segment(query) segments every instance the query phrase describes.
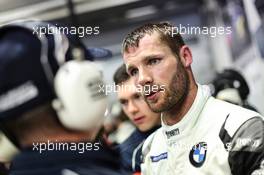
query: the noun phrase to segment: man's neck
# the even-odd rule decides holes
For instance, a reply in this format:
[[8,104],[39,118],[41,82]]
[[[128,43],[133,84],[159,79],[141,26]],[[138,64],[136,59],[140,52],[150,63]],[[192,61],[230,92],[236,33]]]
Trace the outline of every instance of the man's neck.
[[182,101],[180,105],[176,104],[175,107],[168,111],[164,112],[163,113],[163,119],[165,123],[165,124],[170,126],[175,124],[179,122],[184,117],[191,107],[195,99],[197,94],[198,88],[197,84],[193,83],[193,85],[190,85],[189,90],[188,88],[188,93],[186,94],[186,98]]

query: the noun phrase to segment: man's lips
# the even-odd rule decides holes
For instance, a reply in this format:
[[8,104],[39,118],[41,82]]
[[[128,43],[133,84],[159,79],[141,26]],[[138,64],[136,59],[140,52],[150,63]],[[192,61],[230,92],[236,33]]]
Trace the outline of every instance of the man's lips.
[[135,124],[142,124],[144,121],[145,116],[139,116],[137,117],[136,117],[133,119]]
[[151,101],[155,100],[159,92],[160,91],[155,91],[157,92],[151,92],[147,95],[145,95],[146,99],[150,101]]

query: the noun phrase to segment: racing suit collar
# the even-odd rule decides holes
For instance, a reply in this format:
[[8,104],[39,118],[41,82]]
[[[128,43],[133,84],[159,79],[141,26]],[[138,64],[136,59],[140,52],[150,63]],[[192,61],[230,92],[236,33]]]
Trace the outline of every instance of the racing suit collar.
[[182,120],[175,124],[171,126],[166,125],[163,119],[163,115],[161,114],[162,131],[164,136],[168,141],[172,141],[179,138],[184,136],[190,132],[187,131],[189,131],[194,127],[199,116],[205,104],[210,96],[210,90],[208,86],[198,84],[198,90],[194,101],[190,109],[189,110],[182,119]]

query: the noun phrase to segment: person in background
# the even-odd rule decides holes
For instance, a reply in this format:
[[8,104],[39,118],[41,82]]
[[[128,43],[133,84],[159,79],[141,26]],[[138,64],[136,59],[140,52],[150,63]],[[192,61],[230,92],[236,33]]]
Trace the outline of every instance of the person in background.
[[144,100],[140,92],[136,88],[133,81],[127,73],[125,65],[123,63],[117,70],[114,75],[114,82],[117,88],[117,95],[120,102],[123,110],[132,123],[136,126],[136,130],[131,134],[132,135],[117,147],[120,149],[122,160],[122,164],[125,170],[129,172],[133,172],[135,173],[140,172],[140,163],[141,147],[145,139],[158,128],[160,127],[160,114],[158,113],[152,112],[147,104]]
[[248,109],[253,110],[257,112],[257,110],[253,106],[249,104],[247,99],[250,92],[250,90],[246,81],[244,77],[237,71],[233,69],[226,69],[220,73],[218,73],[212,83],[213,87],[213,95],[214,97],[234,104],[239,105]]
[[[99,91],[99,85],[103,85],[103,78],[101,72],[91,60],[98,57],[104,57],[107,52],[99,48],[94,50],[86,49],[79,40],[75,40],[73,36],[69,36],[63,33],[58,32],[56,26],[39,21],[18,21],[0,27],[0,128],[7,137],[20,149],[20,153],[12,160],[12,164],[10,170],[10,175],[64,175],[68,174],[91,175],[118,175],[122,174],[119,164],[119,154],[111,149],[105,146],[103,142],[99,139],[105,112],[107,105],[107,99],[105,94]],[[55,33],[41,34],[32,31],[35,27],[47,30],[51,30]]]

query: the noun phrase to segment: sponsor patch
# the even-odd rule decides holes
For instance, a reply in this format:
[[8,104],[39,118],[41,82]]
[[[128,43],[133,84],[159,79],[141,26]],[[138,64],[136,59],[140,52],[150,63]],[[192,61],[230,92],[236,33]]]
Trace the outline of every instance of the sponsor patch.
[[163,153],[159,154],[161,155],[154,156],[150,156],[152,162],[157,162],[164,159],[167,159],[168,155],[167,156],[167,152]]
[[167,137],[167,139],[171,138],[172,137],[180,134],[179,129],[180,128],[175,128],[177,129],[174,129],[170,131],[166,131],[165,133]]

